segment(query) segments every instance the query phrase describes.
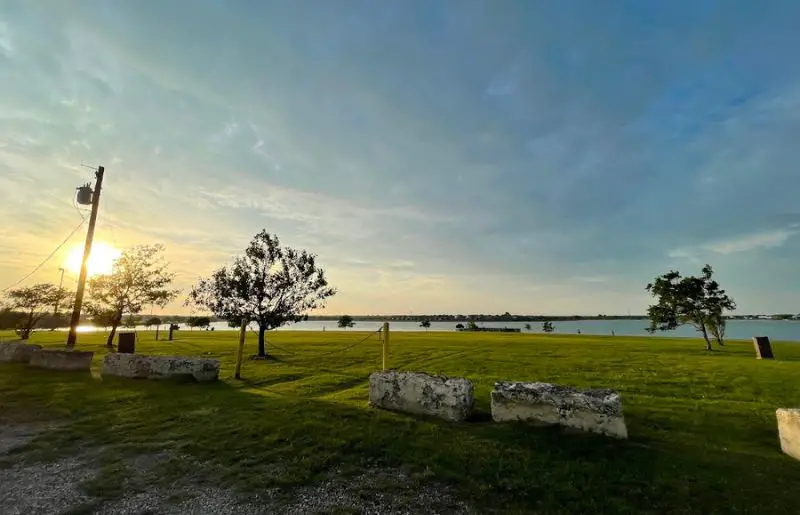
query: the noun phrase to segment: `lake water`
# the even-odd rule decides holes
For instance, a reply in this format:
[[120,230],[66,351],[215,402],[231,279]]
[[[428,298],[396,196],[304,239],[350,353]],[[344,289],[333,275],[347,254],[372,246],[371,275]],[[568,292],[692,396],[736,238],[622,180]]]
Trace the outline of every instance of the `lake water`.
[[[726,339],[741,339],[748,340],[755,336],[767,336],[774,341],[800,341],[800,321],[728,320]],[[579,330],[586,335],[610,335],[612,331],[621,336],[649,336],[645,329],[649,322],[645,320],[586,320],[582,321],[554,322],[555,330],[554,334],[576,334]],[[280,331],[342,331],[334,321],[308,321],[281,327]],[[701,337],[692,326],[683,326],[674,331],[655,333],[654,337]],[[426,331],[416,322],[391,322],[391,331]],[[373,331],[383,326],[381,322],[357,321],[356,326],[347,331]],[[500,328],[507,327],[524,329],[525,322],[482,322],[478,326]],[[456,322],[432,322],[429,331],[455,331]],[[211,325],[217,330],[236,330],[229,327],[223,322],[218,322]],[[531,322],[532,332],[541,334],[541,323]],[[189,329],[183,324],[180,330],[187,331]]]

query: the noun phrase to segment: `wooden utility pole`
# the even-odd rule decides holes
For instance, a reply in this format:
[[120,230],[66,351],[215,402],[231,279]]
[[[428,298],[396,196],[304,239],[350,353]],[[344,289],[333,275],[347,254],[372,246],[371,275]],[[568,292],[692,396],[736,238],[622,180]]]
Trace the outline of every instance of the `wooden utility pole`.
[[77,329],[80,319],[82,305],[88,271],[88,261],[91,251],[97,217],[104,173],[104,166],[99,166],[96,172],[96,181],[92,199],[92,205],[81,267],[78,282],[73,310],[70,323],[70,327],[66,347],[70,349],[74,348],[77,338]]
[[383,358],[382,363],[383,367],[383,371],[387,371],[389,366],[389,354],[390,350],[389,343],[389,323],[384,321],[382,334],[383,338]]
[[244,349],[246,333],[248,324],[245,318],[241,323],[240,329],[239,340],[238,348],[236,356],[235,379],[241,379],[241,369],[243,358]]

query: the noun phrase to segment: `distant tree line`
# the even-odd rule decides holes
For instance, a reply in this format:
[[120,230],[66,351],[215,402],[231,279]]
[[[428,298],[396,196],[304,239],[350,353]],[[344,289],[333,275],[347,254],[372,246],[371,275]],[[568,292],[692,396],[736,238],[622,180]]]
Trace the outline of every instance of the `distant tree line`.
[[[470,321],[477,322],[534,322],[557,321],[606,320],[645,320],[647,316],[602,315],[590,316],[575,315],[565,316],[525,315],[513,315],[508,312],[501,315],[484,314],[458,315],[441,314],[437,315],[353,315],[352,318],[357,321],[382,321],[435,322],[456,322],[465,323]],[[341,315],[317,315],[308,317],[308,320],[319,321],[337,321]]]

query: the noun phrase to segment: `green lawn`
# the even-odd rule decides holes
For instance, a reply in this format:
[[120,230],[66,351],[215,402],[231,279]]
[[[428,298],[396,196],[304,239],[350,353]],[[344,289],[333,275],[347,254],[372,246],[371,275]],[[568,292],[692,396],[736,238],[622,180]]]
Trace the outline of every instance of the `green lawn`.
[[[66,423],[31,445],[42,457],[64,452],[79,443],[102,444],[119,455],[167,449],[214,464],[216,482],[245,490],[310,483],[335,467],[351,473],[367,462],[404,467],[454,486],[462,498],[483,511],[566,513],[784,513],[796,506],[800,464],[781,454],[776,432],[775,408],[800,405],[800,344],[774,342],[776,361],[757,361],[751,342],[730,342],[722,352],[705,353],[700,340],[648,338],[462,333],[392,333],[392,368],[470,377],[474,382],[478,415],[472,423],[455,424],[370,409],[367,405],[367,375],[380,367],[381,345],[374,337],[360,344],[366,332],[281,332],[268,335],[276,361],[244,361],[242,382],[232,378],[236,333],[180,331],[176,342],[154,342],[152,333],[141,333],[137,353],[203,355],[222,360],[221,382],[203,385],[120,380],[101,382],[97,374],[104,350],[100,336],[81,335],[79,349],[95,350],[95,378],[34,370],[19,365],[0,365],[0,418],[45,418]],[[610,387],[621,391],[630,440],[622,442],[593,435],[562,433],[559,429],[493,424],[488,417],[490,389],[496,380],[544,381],[579,387]],[[125,474],[115,473],[113,458],[100,493],[113,496]],[[64,334],[37,333],[32,342],[60,346]],[[166,467],[163,474],[180,474],[182,470]],[[248,335],[248,349],[253,353],[255,337]]]

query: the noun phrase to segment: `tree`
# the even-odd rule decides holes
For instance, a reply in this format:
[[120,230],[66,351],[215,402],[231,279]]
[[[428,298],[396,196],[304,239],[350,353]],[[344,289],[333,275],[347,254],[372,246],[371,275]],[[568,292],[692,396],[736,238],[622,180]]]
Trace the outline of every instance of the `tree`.
[[426,319],[425,319],[421,321],[419,325],[427,330],[431,327],[431,323],[430,320]]
[[218,269],[208,279],[202,279],[192,289],[186,302],[202,307],[229,323],[254,322],[258,325],[258,357],[266,357],[265,332],[289,323],[296,323],[307,319],[310,311],[324,306],[325,300],[335,294],[336,290],[329,286],[323,270],[316,265],[316,256],[304,250],[299,251],[280,244],[278,237],[263,230],[254,237],[242,256],[235,258],[231,265]]
[[343,315],[339,318],[337,323],[338,327],[345,329],[355,327],[356,323],[350,315]]
[[123,251],[120,257],[114,262],[111,274],[93,277],[88,283],[88,298],[87,310],[94,315],[99,314],[110,315],[110,331],[107,341],[107,346],[112,347],[116,330],[121,323],[124,315],[135,316],[147,305],[162,307],[175,298],[179,292],[170,288],[175,274],[169,273],[162,253],[165,248],[161,245],[142,245]]
[[7,306],[4,306],[0,311],[0,330],[4,330],[13,329],[17,328],[21,320],[23,315]]
[[717,317],[712,317],[708,322],[708,326],[710,334],[712,335],[720,346],[724,346],[724,340],[726,328],[726,319],[721,316]]
[[145,325],[148,329],[154,326],[156,327],[156,331],[155,338],[157,341],[159,338],[160,326],[164,322],[158,317],[150,317],[145,321]]
[[135,328],[135,327],[137,323],[137,319],[133,314],[129,314],[125,319],[123,323],[123,327],[130,329]]
[[647,313],[651,321],[650,326],[646,329],[650,332],[673,330],[683,324],[692,324],[702,335],[706,344],[706,350],[712,350],[709,332],[711,328],[721,335],[717,340],[720,345],[724,344],[723,340],[725,323],[724,311],[736,309],[735,301],[719,286],[718,282],[712,279],[713,273],[712,267],[706,263],[700,277],[690,276],[684,277],[677,271],[672,270],[658,277],[646,286],[646,290],[658,301],[649,307]]
[[478,330],[478,327],[475,321],[474,320],[470,320],[467,326],[469,331],[474,331]]
[[199,327],[200,328],[207,328],[211,323],[210,317],[206,316],[200,316],[196,317],[192,316],[187,320],[187,324],[191,328]]
[[530,323],[526,323],[524,327],[526,331],[532,331],[532,325]]
[[457,323],[455,327],[456,327],[457,330],[463,330],[465,327],[463,323]]
[[52,331],[58,328],[69,327],[69,319],[68,315],[62,314],[48,313],[37,323],[37,327],[40,327],[44,329],[48,329]]
[[21,339],[25,340],[29,338],[31,333],[38,322],[49,314],[49,308],[68,297],[69,293],[64,289],[49,283],[41,283],[32,286],[10,290],[7,294],[9,309],[20,313],[16,329]]
[[551,321],[544,321],[542,324],[542,331],[546,333],[552,333],[555,329]]
[[91,322],[96,327],[102,327],[107,330],[107,328],[113,324],[114,314],[113,310],[108,309],[110,310],[92,311]]

